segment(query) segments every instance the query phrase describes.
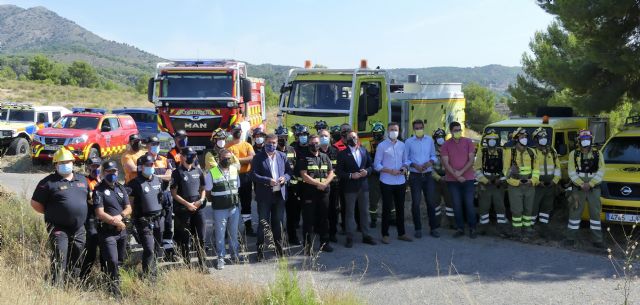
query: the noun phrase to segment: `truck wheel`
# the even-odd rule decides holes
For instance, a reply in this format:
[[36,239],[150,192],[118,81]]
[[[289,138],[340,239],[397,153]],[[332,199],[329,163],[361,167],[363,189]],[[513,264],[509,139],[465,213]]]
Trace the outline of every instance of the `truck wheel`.
[[99,151],[96,147],[92,147],[89,152],[88,157],[88,159],[90,159],[94,157],[100,157],[100,155]]
[[7,150],[7,154],[10,155],[24,155],[29,153],[29,150],[30,146],[28,140],[20,137],[18,137],[11,142]]

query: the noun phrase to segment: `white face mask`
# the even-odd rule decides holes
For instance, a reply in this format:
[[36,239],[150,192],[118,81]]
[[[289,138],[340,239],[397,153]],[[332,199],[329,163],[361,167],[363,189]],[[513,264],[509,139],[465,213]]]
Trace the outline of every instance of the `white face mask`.
[[216,145],[220,148],[224,148],[226,143],[225,140],[217,140]]
[[491,147],[495,147],[497,143],[495,139],[491,139],[489,140],[488,141],[488,146]]
[[259,137],[255,139],[255,143],[258,144],[263,144],[265,139],[266,138],[260,137]]
[[548,142],[547,138],[542,138],[540,139],[539,139],[538,143],[543,146],[546,146]]
[[445,139],[443,138],[437,138],[437,141],[436,139],[437,144],[441,146],[445,143]]
[[398,138],[399,132],[397,131],[389,131],[389,138],[392,140],[396,140]]
[[519,143],[524,146],[527,146],[528,142],[528,138],[521,138],[520,140],[519,138]]
[[580,142],[582,147],[587,147],[591,146],[591,140],[581,140],[581,142]]

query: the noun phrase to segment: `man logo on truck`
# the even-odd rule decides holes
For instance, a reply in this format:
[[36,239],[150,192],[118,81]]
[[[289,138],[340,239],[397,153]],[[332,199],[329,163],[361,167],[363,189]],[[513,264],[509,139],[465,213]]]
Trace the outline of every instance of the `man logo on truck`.
[[206,129],[207,127],[207,123],[199,123],[195,122],[193,123],[185,123],[184,127],[186,128],[193,129]]

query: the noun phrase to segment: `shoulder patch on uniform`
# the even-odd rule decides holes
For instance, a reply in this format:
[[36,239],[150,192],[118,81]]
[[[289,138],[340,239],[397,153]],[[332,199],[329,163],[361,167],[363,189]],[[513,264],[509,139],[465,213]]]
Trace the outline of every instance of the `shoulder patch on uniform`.
[[109,191],[108,189],[104,191],[104,193],[106,196],[110,196],[111,193],[110,190]]

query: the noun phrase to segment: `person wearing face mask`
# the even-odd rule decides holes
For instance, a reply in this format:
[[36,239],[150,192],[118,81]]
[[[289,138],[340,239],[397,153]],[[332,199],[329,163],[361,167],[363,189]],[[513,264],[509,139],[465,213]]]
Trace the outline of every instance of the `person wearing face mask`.
[[[86,279],[97,258],[99,244],[98,243],[98,234],[95,215],[94,211],[92,207],[93,201],[89,201],[90,207],[88,211],[88,216],[85,224],[86,238],[85,251],[80,274],[80,278]],[[101,178],[101,166],[102,160],[98,157],[91,157],[86,167],[89,174],[86,177],[88,182],[90,191],[93,191],[100,182]],[[99,260],[103,270],[104,266],[103,260]]]
[[188,138],[187,134],[185,130],[180,129],[175,132],[174,137],[174,141],[175,145],[172,149],[167,152],[167,158],[173,168],[177,168],[181,159],[180,157],[180,153],[183,148],[188,146]]
[[[347,141],[347,137],[348,133],[352,131],[351,125],[344,123],[340,125],[340,139],[333,144],[333,145],[339,152],[344,150],[348,148]],[[346,225],[347,221],[346,216],[345,193],[342,189],[343,183],[339,181],[338,188],[339,188],[340,212],[342,233],[346,233]],[[357,222],[359,227],[359,218],[356,218]],[[357,210],[357,204],[356,207]]]
[[479,194],[478,206],[479,222],[479,226],[478,230],[481,235],[487,234],[487,228],[490,223],[490,212],[492,205],[496,215],[496,219],[498,231],[504,238],[507,231],[506,228],[507,224],[506,211],[504,203],[504,199],[505,191],[503,186],[505,179],[503,172],[503,152],[502,148],[498,146],[499,136],[494,129],[487,130],[482,140],[483,146],[478,152],[474,166],[476,178],[478,182]]
[[518,128],[512,134],[512,138],[515,142],[515,146],[505,151],[506,157],[504,158],[503,167],[504,175],[507,179],[509,200],[512,217],[512,236],[521,238],[524,241],[528,241],[531,237],[533,233],[532,223],[533,207],[535,192],[535,187],[539,181],[539,170],[537,166],[536,155],[533,149],[528,147],[528,132],[523,128]]
[[[228,137],[228,133],[224,130],[220,128],[214,130],[210,139],[213,144],[213,148],[206,151],[204,159],[205,161],[205,167],[204,169],[206,173],[212,168],[217,167],[218,165],[219,152],[226,148],[226,141]],[[240,164],[237,158],[232,154],[232,165],[236,166],[239,170]]]
[[341,132],[340,127],[339,125],[335,125],[330,128],[331,141],[331,145],[335,147],[335,143],[339,141],[341,138]]
[[445,215],[451,229],[455,229],[455,222],[453,204],[447,185],[445,178],[446,174],[444,166],[442,162],[441,149],[446,140],[446,133],[444,129],[438,128],[433,133],[432,137],[435,144],[436,154],[436,160],[433,166],[432,176],[433,176],[435,182],[434,197],[435,203],[440,207],[436,209],[436,216],[441,216],[442,206],[442,202],[444,202]]
[[540,182],[536,188],[535,192],[533,208],[532,207],[533,222],[538,224],[537,226],[539,235],[544,238],[548,238],[549,232],[548,226],[550,219],[550,215],[554,207],[554,203],[558,188],[558,184],[561,178],[561,171],[560,164],[557,152],[550,144],[546,130],[541,127],[533,132],[533,138],[536,143],[537,157],[537,164],[540,174]]
[[293,146],[288,145],[288,138],[289,134],[287,128],[283,126],[279,126],[275,131],[275,135],[277,136],[277,150],[285,154],[286,155],[291,172],[291,176],[289,181],[286,186],[287,198],[285,203],[286,217],[286,229],[289,245],[300,245],[300,243],[296,230],[300,221],[301,209],[301,192],[299,189],[301,185],[301,179],[295,170],[296,166],[297,153]]
[[308,153],[299,158],[297,162],[303,182],[303,202],[302,206],[303,226],[303,246],[305,255],[311,255],[313,251],[313,239],[314,234],[318,234],[320,239],[320,251],[325,252],[332,252],[334,248],[329,244],[328,223],[328,210],[329,204],[330,184],[334,177],[333,167],[331,161],[327,155],[320,152],[320,138],[316,135],[309,136]]
[[85,176],[73,172],[73,163],[76,159],[71,152],[64,147],[54,153],[53,160],[55,172],[47,176],[38,183],[31,198],[31,206],[37,213],[44,214],[44,220],[46,224],[48,235],[48,245],[50,252],[50,277],[52,284],[59,286],[78,276],[81,255],[85,245],[85,224],[88,213],[90,194],[89,184]]
[[462,128],[460,123],[454,121],[449,124],[449,130],[453,136],[440,147],[442,162],[445,169],[445,180],[447,184],[447,188],[451,196],[456,226],[456,231],[453,236],[457,238],[465,235],[465,219],[469,228],[469,236],[473,239],[477,237],[476,226],[476,216],[474,204],[475,178],[473,167],[475,155],[475,148],[471,139],[462,136]]
[[145,154],[137,159],[138,172],[138,176],[127,184],[130,190],[130,200],[133,204],[133,216],[132,220],[138,234],[140,243],[143,249],[142,256],[142,272],[153,280],[157,279],[157,256],[159,252],[162,241],[164,227],[162,202],[163,198],[162,185],[162,181],[155,174],[154,164],[155,160],[151,154]]
[[129,142],[127,150],[121,157],[121,162],[124,172],[125,183],[127,183],[134,179],[137,175],[137,169],[136,162],[140,156],[144,155],[145,151],[142,148],[142,142],[140,137],[137,133],[129,137]]
[[[378,217],[378,209],[381,198],[380,183],[380,173],[374,170],[367,176],[369,189],[369,206],[370,224],[370,228],[376,228]],[[384,140],[385,128],[383,124],[379,122],[375,122],[372,127],[372,137],[369,142],[370,147],[369,152],[371,160],[374,159],[378,145]],[[391,216],[390,223],[395,223],[394,215],[395,213],[395,208],[391,212]]]
[[197,254],[199,265],[202,271],[206,269],[205,260],[204,240],[205,234],[205,215],[203,209],[205,205],[205,179],[204,174],[201,169],[194,166],[195,159],[197,158],[197,153],[190,147],[184,147],[180,154],[181,158],[179,167],[172,173],[170,190],[173,200],[175,204],[174,207],[176,234],[175,238],[182,252],[182,256],[186,265],[190,267],[191,259],[190,255],[192,245]]
[[346,145],[346,140],[348,133],[352,131],[351,124],[350,126],[348,123],[344,123],[340,125],[340,139],[333,144],[339,151],[342,151],[348,148],[347,143]]
[[93,192],[93,206],[98,223],[98,232],[101,255],[104,261],[106,266],[103,270],[109,277],[108,286],[109,292],[118,299],[122,296],[120,286],[119,267],[125,259],[126,251],[127,235],[126,224],[132,211],[127,190],[123,185],[118,182],[118,173],[117,164],[112,161],[107,161],[102,165],[103,173],[103,179]]
[[[339,180],[337,176],[332,180],[330,186],[328,218],[329,226],[329,241],[336,243],[337,239],[336,235],[337,233],[338,219],[340,211],[340,197]],[[318,133],[320,140],[320,147],[319,151],[327,155],[331,161],[334,168],[338,167],[337,166],[338,154],[339,152],[337,148],[330,144],[330,135],[328,129],[319,129]]]
[[266,133],[263,131],[262,127],[257,127],[253,130],[252,134],[253,142],[253,148],[255,153],[257,154],[258,152],[263,150],[265,141]]
[[252,223],[251,215],[252,215],[251,207],[252,195],[253,192],[250,174],[251,168],[251,162],[255,155],[252,145],[241,139],[242,131],[240,125],[234,125],[232,132],[233,139],[228,143],[226,149],[236,156],[240,164],[240,168],[239,172],[240,178],[239,196],[241,204],[241,217],[245,227],[245,234],[248,236],[256,236]]
[[173,229],[173,202],[171,193],[168,188],[173,168],[171,164],[166,157],[160,155],[160,142],[157,136],[150,136],[145,142],[148,152],[151,156],[155,158],[155,175],[162,180],[163,198],[164,219],[163,246],[167,249],[172,249]]
[[382,196],[382,222],[381,227],[382,239],[382,243],[386,244],[390,244],[389,231],[390,214],[393,206],[395,207],[396,215],[396,224],[398,239],[404,241],[413,241],[410,237],[406,235],[404,223],[404,205],[406,189],[406,173],[408,170],[404,153],[405,147],[404,143],[398,139],[399,135],[399,124],[395,122],[391,122],[387,124],[388,138],[378,145],[374,160],[374,169],[380,173],[380,185]]
[[600,217],[602,210],[600,198],[601,192],[600,185],[604,175],[605,166],[603,157],[599,150],[593,146],[593,136],[589,130],[581,130],[578,134],[577,142],[579,143],[579,147],[570,153],[568,159],[568,174],[572,184],[569,199],[569,210],[568,231],[566,236],[565,245],[570,246],[574,246],[576,242],[576,236],[580,226],[581,216],[586,205],[589,209],[591,236],[593,244],[596,248],[604,248]]
[[[372,171],[372,160],[366,149],[360,145],[357,133],[352,131],[347,136],[347,144],[349,148],[344,150],[338,154],[338,160],[336,170],[337,175],[342,182],[342,190],[345,194],[346,228],[346,232],[347,238],[345,246],[349,248],[353,247],[353,240],[356,229],[355,216],[360,219],[362,235],[362,242],[368,244],[375,245],[376,243],[369,233],[369,217],[368,213],[369,209],[369,190],[368,177]],[[359,215],[354,216],[356,203],[358,206]]]
[[413,121],[412,125],[414,132],[414,136],[408,139],[405,144],[405,153],[406,164],[410,169],[409,179],[412,201],[412,214],[414,225],[416,238],[422,238],[422,225],[420,207],[424,195],[429,221],[430,231],[430,235],[435,238],[439,238],[440,234],[438,230],[440,223],[439,219],[436,215],[436,205],[434,204],[433,195],[435,186],[432,175],[433,165],[437,159],[434,143],[432,138],[424,135],[425,121],[418,119]]
[[[256,186],[255,190],[259,221],[258,230],[258,236],[256,244],[258,261],[264,260],[264,252],[269,245],[264,245],[265,237],[270,231],[272,235],[276,253],[279,257],[285,254],[283,253],[282,234],[282,222],[284,215],[285,204],[288,200],[288,190],[287,185],[291,179],[292,175],[292,166],[289,162],[286,154],[278,149],[278,137],[274,134],[269,134],[266,138],[265,150],[257,155],[252,162],[252,170],[251,177]],[[279,134],[285,134],[283,129],[279,129]],[[288,219],[294,215],[287,214]],[[290,230],[287,234],[291,234]]]

